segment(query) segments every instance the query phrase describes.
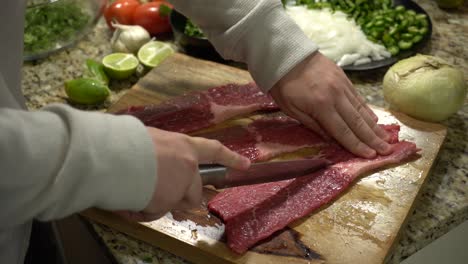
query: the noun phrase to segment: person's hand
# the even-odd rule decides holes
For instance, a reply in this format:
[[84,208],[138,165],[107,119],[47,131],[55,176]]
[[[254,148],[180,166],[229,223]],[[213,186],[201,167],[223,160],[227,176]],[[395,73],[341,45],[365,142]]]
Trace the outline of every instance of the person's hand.
[[250,160],[230,150],[218,141],[195,137],[191,137],[183,134],[165,131],[154,128],[148,127],[148,131],[152,139],[157,155],[157,173],[158,177],[156,187],[151,200],[144,210],[140,212],[121,211],[116,213],[126,218],[135,221],[150,221],[159,218],[172,209],[186,209],[195,207],[200,205],[202,200],[202,183],[201,178],[198,172],[198,165],[215,163],[224,165],[224,166],[242,170],[247,169],[250,165]]
[[372,158],[378,153],[383,155],[391,153],[390,145],[385,142],[389,137],[383,129],[377,125],[377,117],[365,103],[364,99],[358,95],[352,84],[341,69],[332,61],[324,56],[319,52],[315,52],[297,65],[274,85],[270,91],[271,96],[285,113],[298,120],[311,129],[325,137],[329,135],[354,154],[367,158]]

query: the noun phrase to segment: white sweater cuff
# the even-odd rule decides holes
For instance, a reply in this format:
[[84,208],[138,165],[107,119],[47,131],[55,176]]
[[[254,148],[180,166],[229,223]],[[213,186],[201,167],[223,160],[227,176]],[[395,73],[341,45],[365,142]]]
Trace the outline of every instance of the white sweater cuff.
[[[229,59],[240,61],[247,63],[250,73],[259,86],[263,91],[267,91],[278,81],[295,66],[318,49],[317,45],[310,40],[293,20],[289,16],[284,10],[280,1],[273,3],[270,1],[263,1],[255,6],[249,13],[233,27],[226,31],[221,37],[224,43],[231,43],[230,48],[224,49],[224,56]],[[220,42],[214,37],[213,42]]]

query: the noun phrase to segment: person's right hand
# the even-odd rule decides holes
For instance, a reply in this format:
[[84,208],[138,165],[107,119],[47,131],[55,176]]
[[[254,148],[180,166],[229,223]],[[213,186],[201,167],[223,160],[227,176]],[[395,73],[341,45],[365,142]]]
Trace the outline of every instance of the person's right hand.
[[144,210],[140,212],[122,211],[118,213],[125,218],[136,221],[150,221],[159,218],[172,209],[186,209],[195,207],[200,205],[202,198],[202,183],[201,178],[198,172],[198,165],[215,163],[237,169],[247,169],[250,165],[250,160],[230,150],[217,141],[196,137],[191,137],[183,134],[147,127],[148,132],[151,137],[156,150],[157,168],[157,173],[158,177],[155,189],[151,200]]
[[352,84],[343,71],[332,61],[317,51],[296,66],[284,76],[271,88],[270,93],[276,102],[285,113],[297,119],[312,130],[326,138],[330,135],[343,146],[354,154],[367,158],[374,158],[376,154],[387,155],[391,153],[391,148],[387,141],[390,137],[377,123],[377,117],[354,88]]

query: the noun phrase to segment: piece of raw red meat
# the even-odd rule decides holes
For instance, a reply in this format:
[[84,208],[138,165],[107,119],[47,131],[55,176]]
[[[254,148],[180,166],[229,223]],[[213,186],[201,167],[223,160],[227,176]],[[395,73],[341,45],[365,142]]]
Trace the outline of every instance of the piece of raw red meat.
[[327,143],[323,139],[301,124],[298,121],[283,115],[280,116],[268,117],[255,120],[246,126],[239,125],[206,133],[197,134],[197,136],[218,140],[224,145],[236,152],[247,157],[252,161],[266,160],[283,153],[292,152],[305,147],[318,147]]
[[[277,192],[273,192],[269,198],[243,212],[232,217],[225,221],[227,241],[229,247],[235,252],[241,254],[260,241],[268,237],[277,231],[285,227],[292,222],[305,216],[322,206],[330,202],[337,197],[350,186],[354,180],[363,174],[386,165],[393,164],[397,164],[415,155],[418,150],[415,144],[403,141],[392,145],[393,153],[387,156],[379,156],[371,160],[359,158],[354,158],[337,163],[314,173],[309,176],[302,177],[287,181],[286,185]],[[233,211],[239,203],[231,203]],[[265,190],[265,186],[260,186],[261,190]]]
[[247,114],[261,110],[269,111],[278,109],[277,105],[273,102],[272,98],[259,90],[255,83],[251,83],[243,85],[230,84],[173,98],[160,104],[143,106],[133,106],[115,114],[126,114],[135,116],[143,122],[146,126],[150,126],[165,130],[183,133],[188,133],[214,125],[236,116]]
[[[225,221],[261,203],[287,186],[292,180],[281,181],[255,185],[230,188],[218,194],[210,200],[208,206],[209,210],[218,215]],[[328,159],[333,164],[357,157],[344,149],[334,141],[326,141],[318,137],[314,137],[315,133],[307,129],[298,123],[298,127],[305,130],[296,129],[300,131],[299,135],[304,138],[298,141],[293,140],[298,136],[294,133],[287,133],[286,136],[278,136],[275,141],[274,148],[268,148],[269,152],[263,151],[263,156],[252,156],[246,155],[254,161],[265,159],[280,153],[286,149],[290,150],[296,147],[296,150],[305,147],[320,147],[320,152],[317,157]],[[222,135],[222,138],[215,138],[225,145],[227,137],[230,141],[227,146],[239,153],[245,155],[245,145],[235,143],[246,137],[250,138],[248,148],[250,153],[260,152],[256,147],[257,143],[254,144],[252,138],[255,137],[253,133],[240,135],[229,128],[215,135]],[[268,120],[270,125],[264,128],[273,127],[281,128],[285,121],[283,118],[279,119],[275,118],[273,119],[267,118],[254,121],[251,125],[258,127],[263,127],[259,125]],[[389,143],[396,143],[398,139],[399,125],[381,125],[390,136],[391,140]],[[291,142],[300,143],[300,144],[290,146]],[[271,139],[269,137],[261,138],[260,136],[259,140]],[[273,134],[275,130],[266,130]],[[291,121],[286,121],[287,125],[295,120]],[[311,135],[302,134],[306,132]],[[275,121],[277,125],[272,125]],[[309,142],[303,139],[309,139]],[[267,144],[267,141],[262,144]]]
[[[335,164],[328,168],[305,177],[283,181],[227,189],[216,196],[209,202],[208,207],[210,211],[220,216],[226,224],[226,232],[229,246],[237,253],[242,253],[257,242],[268,237],[275,232],[283,228],[291,222],[308,214],[322,205],[328,203],[350,185],[354,179],[362,173],[384,165],[397,163],[417,152],[416,146],[412,143],[406,142],[398,142],[399,125],[381,125],[391,136],[390,143],[394,143],[395,152],[391,155],[369,160],[359,158],[344,149],[334,141],[325,141],[293,119],[286,117],[255,120],[245,130],[240,127],[235,127],[238,131],[228,128],[224,131],[213,132],[210,136],[219,140],[238,153],[258,153],[247,157],[255,161],[267,159],[286,150],[290,151],[309,146],[317,146],[321,147],[320,157],[325,157]],[[302,185],[311,187],[316,186],[323,192],[315,190],[313,191],[321,196],[307,197],[301,196],[296,200],[291,200],[296,191],[300,193]],[[278,218],[280,222],[270,222],[278,217],[277,208],[282,209],[285,216]],[[260,150],[258,145],[272,143],[273,147]],[[248,144],[238,144],[243,138],[248,138]],[[310,207],[300,208],[304,204],[310,204]]]

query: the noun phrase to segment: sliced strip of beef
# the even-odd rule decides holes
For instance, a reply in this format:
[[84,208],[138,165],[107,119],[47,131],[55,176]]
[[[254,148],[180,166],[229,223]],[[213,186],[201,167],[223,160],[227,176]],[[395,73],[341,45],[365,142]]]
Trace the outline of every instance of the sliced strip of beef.
[[[212,133],[211,137],[219,140],[224,144],[235,151],[248,157],[253,161],[263,160],[288,151],[292,151],[307,147],[318,147],[320,151],[316,158],[326,158],[333,164],[355,158],[357,157],[344,149],[334,141],[325,141],[296,121],[289,118],[268,118],[256,120],[248,126],[256,128],[252,130],[263,135],[258,137],[251,129],[244,129],[240,125],[233,129],[229,129]],[[226,221],[258,205],[286,187],[292,180],[281,181],[247,186],[236,187],[227,189],[219,193],[207,204],[210,211],[218,215],[225,221]],[[399,125],[381,125],[389,134],[393,141],[389,143],[395,143],[398,139]],[[260,149],[257,147],[266,145],[273,146],[268,149]],[[256,143],[255,138],[261,141]]]
[[230,84],[218,87],[211,88],[207,90],[188,94],[170,99],[160,104],[155,105],[137,106],[133,106],[115,114],[126,114],[135,116],[142,121],[145,125],[176,132],[184,133],[188,133],[202,129],[220,123],[233,117],[248,114],[259,110],[270,111],[279,109],[270,96],[265,94],[259,90],[255,83],[250,83],[244,85]]
[[[321,150],[317,157],[327,158],[335,165],[306,177],[276,182],[231,188],[223,191],[212,199],[208,205],[210,211],[220,216],[226,224],[226,232],[229,246],[236,252],[241,253],[259,241],[266,238],[291,222],[308,214],[319,207],[329,202],[346,189],[359,174],[377,167],[399,162],[417,151],[414,144],[406,142],[398,143],[399,125],[381,125],[391,136],[390,143],[397,143],[393,146],[395,151],[392,155],[379,157],[373,160],[362,159],[343,149],[340,145],[333,141],[325,141],[293,119],[285,117],[279,118],[269,118],[256,120],[245,129],[241,127],[228,128],[224,131],[213,132],[210,137],[217,139],[239,153],[257,153],[253,155],[246,155],[254,161],[267,159],[281,153],[309,146],[320,147]],[[320,191],[314,190],[318,196],[310,197],[294,196],[295,191],[301,192],[301,186],[307,186],[310,190],[315,184]],[[282,220],[276,223],[269,218],[278,218],[277,205],[282,213],[290,207],[290,215],[278,219]],[[248,137],[249,144],[244,145],[237,143]],[[258,147],[266,144],[274,146],[265,150]],[[310,204],[310,208],[301,208],[300,204]],[[237,128],[244,133],[235,132]],[[300,197],[295,200],[290,197]],[[295,212],[298,208],[303,211]],[[246,146],[249,151],[245,151]]]
[[[228,246],[236,253],[243,253],[258,242],[266,238],[294,221],[303,217],[313,212],[320,207],[330,202],[342,194],[352,183],[357,178],[363,174],[390,164],[397,164],[415,155],[418,150],[415,144],[403,141],[392,145],[393,149],[393,154],[386,156],[380,156],[371,160],[359,158],[355,158],[337,163],[314,173],[309,176],[303,177],[288,181],[278,192],[272,191],[270,197],[262,202],[241,213],[229,218],[225,221]],[[231,203],[232,210],[237,211],[236,207],[240,203]],[[238,198],[246,193],[244,192],[238,192]],[[260,186],[261,190],[265,190],[266,186]],[[214,209],[212,205],[210,209]]]

